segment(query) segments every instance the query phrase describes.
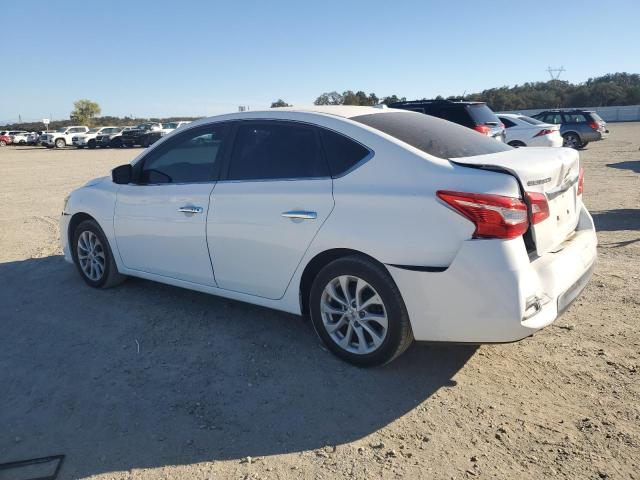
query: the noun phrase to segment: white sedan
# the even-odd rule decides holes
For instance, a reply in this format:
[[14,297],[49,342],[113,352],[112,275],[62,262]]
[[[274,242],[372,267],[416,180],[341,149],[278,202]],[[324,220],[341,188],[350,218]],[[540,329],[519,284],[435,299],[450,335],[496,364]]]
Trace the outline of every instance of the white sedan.
[[563,139],[560,133],[560,125],[548,124],[527,116],[516,114],[499,114],[498,117],[505,126],[506,137],[505,142],[514,147],[523,147],[527,146],[534,147],[561,147],[563,144]]
[[577,152],[570,149],[515,149],[448,121],[410,111],[364,107],[318,107],[307,110],[293,109],[236,113],[199,120],[166,136],[129,163],[114,169],[109,177],[95,179],[69,194],[60,221],[60,236],[65,258],[74,263],[83,280],[92,287],[111,287],[131,275],[298,314],[309,313],[317,334],[332,352],[357,365],[370,366],[390,362],[415,340],[446,342],[509,342],[524,338],[554,321],[581,292],[591,275],[596,257],[596,237],[593,222],[582,201],[583,177]]

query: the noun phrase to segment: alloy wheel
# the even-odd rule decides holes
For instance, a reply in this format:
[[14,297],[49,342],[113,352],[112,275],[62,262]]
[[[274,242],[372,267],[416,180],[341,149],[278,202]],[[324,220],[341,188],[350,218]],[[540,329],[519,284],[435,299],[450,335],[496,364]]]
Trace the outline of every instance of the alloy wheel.
[[78,236],[77,251],[77,255],[81,270],[91,281],[98,281],[104,276],[106,261],[105,250],[98,236],[92,231],[86,230]]
[[388,322],[387,311],[381,297],[371,285],[361,278],[350,275],[341,275],[331,280],[324,288],[320,301],[320,309],[323,325],[330,337],[338,346],[346,351],[357,354],[370,354],[379,348],[385,340],[388,330]]

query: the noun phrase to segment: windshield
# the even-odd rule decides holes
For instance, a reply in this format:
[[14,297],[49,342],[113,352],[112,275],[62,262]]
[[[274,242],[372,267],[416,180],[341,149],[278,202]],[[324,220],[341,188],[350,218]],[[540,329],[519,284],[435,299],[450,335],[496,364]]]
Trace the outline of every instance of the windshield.
[[467,110],[473,119],[477,124],[482,125],[491,124],[498,125],[500,122],[494,112],[485,104],[471,104],[467,106]]
[[58,129],[57,128],[56,132],[62,133],[66,131],[67,130],[66,127],[63,127]]
[[428,115],[406,111],[362,115],[351,118],[351,120],[364,124],[390,135],[428,154],[445,159],[473,156],[501,152],[513,149],[511,147],[501,142],[483,135],[469,128]]
[[540,125],[545,123],[543,122],[542,122],[534,118],[533,118],[526,116],[517,116],[518,119],[533,125]]
[[164,129],[176,129],[178,124],[174,122],[169,122],[171,123],[166,123],[162,124]]

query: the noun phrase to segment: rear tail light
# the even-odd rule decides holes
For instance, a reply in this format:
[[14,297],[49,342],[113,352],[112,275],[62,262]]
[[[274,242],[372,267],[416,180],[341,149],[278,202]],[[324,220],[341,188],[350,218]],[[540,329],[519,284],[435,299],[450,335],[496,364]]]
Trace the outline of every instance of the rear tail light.
[[588,126],[594,130],[598,130],[600,126],[597,122],[590,122]]
[[582,195],[584,190],[584,168],[581,167],[579,171],[578,185],[577,190],[577,195]]
[[483,125],[476,125],[474,128],[474,130],[485,135],[490,136],[491,134],[491,129],[489,126]]
[[473,222],[476,227],[473,238],[494,238],[511,239],[522,235],[527,231],[529,224],[526,204],[518,198],[489,194],[467,193],[441,190],[437,192],[437,196],[463,216]]
[[542,129],[535,135],[533,136],[536,137],[547,135],[554,133],[555,130],[551,129]]
[[541,222],[549,217],[550,215],[548,202],[546,197],[543,193],[531,192],[526,192],[526,196],[529,203],[531,207],[531,223],[535,225]]

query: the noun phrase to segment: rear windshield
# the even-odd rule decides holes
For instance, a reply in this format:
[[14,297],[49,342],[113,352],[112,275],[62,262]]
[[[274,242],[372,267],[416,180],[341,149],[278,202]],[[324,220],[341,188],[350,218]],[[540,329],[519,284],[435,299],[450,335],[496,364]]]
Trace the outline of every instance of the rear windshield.
[[603,120],[597,113],[593,112],[589,112],[588,115],[591,116],[592,120],[596,121],[597,122],[603,122]]
[[361,115],[350,119],[381,131],[431,155],[441,158],[446,159],[489,154],[511,150],[511,147],[497,140],[485,136],[466,127],[431,116],[412,112],[406,111]]
[[500,122],[495,114],[487,105],[483,104],[471,104],[467,106],[467,110],[475,122],[480,125],[492,124],[498,125]]
[[518,119],[533,125],[538,125],[543,124],[545,123],[533,118],[525,116],[519,116]]

